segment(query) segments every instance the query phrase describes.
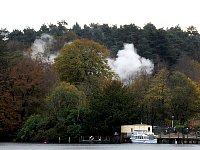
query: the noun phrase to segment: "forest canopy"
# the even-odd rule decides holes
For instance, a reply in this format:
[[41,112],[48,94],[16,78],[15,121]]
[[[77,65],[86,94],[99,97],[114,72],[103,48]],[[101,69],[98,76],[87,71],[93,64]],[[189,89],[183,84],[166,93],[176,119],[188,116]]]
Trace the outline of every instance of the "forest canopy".
[[[111,136],[116,132],[120,132],[120,126],[126,124],[142,123],[165,127],[170,126],[172,116],[174,116],[175,125],[190,126],[197,129],[200,125],[200,55],[200,35],[194,26],[189,26],[185,32],[178,26],[172,27],[165,29],[161,28],[157,29],[152,23],[148,23],[142,28],[133,24],[117,26],[116,25],[110,26],[107,24],[92,24],[81,27],[77,22],[72,28],[68,28],[67,22],[61,21],[56,24],[42,25],[38,31],[28,27],[21,31],[16,29],[9,33],[6,29],[0,29],[0,140],[15,140],[29,142],[40,142],[45,140],[56,142],[59,136],[65,141],[70,137],[74,137],[74,143],[78,136],[87,135],[102,135]],[[150,73],[144,68],[140,68],[140,70],[133,75],[129,76],[128,82],[124,83],[109,65],[108,58],[116,60],[119,55],[119,51],[123,49],[125,43],[133,44],[137,54],[141,58],[140,61],[144,58],[151,62],[154,67]],[[133,66],[125,66],[132,68]]]

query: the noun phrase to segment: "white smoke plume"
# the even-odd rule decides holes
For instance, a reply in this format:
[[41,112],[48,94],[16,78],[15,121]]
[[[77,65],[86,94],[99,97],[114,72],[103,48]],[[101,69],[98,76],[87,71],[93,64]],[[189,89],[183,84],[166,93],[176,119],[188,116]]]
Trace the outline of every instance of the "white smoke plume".
[[56,58],[58,54],[52,54],[50,51],[50,49],[54,41],[53,37],[47,34],[42,34],[41,37],[35,40],[31,47],[32,51],[31,54],[31,58],[34,59],[41,58],[44,62],[53,63],[55,58]]
[[147,73],[151,73],[154,67],[153,63],[149,60],[139,56],[136,51],[133,44],[124,44],[124,49],[118,51],[117,57],[114,61],[113,59],[108,59],[108,63],[112,70],[119,76],[121,80],[126,82],[131,77],[133,77],[138,74],[141,70],[145,68]]

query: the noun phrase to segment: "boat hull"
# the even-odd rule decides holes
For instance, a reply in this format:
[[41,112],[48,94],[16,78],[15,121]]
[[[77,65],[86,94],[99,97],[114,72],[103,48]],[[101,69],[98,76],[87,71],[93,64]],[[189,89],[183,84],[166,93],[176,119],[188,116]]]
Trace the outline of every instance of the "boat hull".
[[146,139],[131,139],[132,143],[137,144],[157,144],[157,139],[150,140]]

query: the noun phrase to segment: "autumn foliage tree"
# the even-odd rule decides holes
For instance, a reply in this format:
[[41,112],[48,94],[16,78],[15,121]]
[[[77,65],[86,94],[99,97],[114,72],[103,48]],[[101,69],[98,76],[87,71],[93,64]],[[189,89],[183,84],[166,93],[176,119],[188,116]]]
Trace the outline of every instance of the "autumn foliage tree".
[[145,95],[146,107],[148,111],[148,113],[146,114],[150,124],[154,125],[155,123],[157,124],[164,125],[164,120],[167,115],[168,111],[167,112],[170,98],[169,94],[170,90],[167,84],[168,78],[168,73],[164,68],[157,73],[151,81],[148,89]]
[[62,81],[67,81],[71,83],[78,84],[79,84],[86,81],[91,83],[94,79],[103,78],[107,78],[111,77],[110,69],[108,65],[107,66],[107,61],[106,59],[109,55],[108,51],[105,46],[99,44],[93,41],[87,40],[75,40],[73,43],[65,45],[60,54],[56,60],[54,66],[56,72],[61,80]]
[[11,133],[15,131],[16,127],[19,127],[18,119],[19,120],[17,113],[18,113],[15,108],[16,103],[14,102],[12,98],[12,94],[10,92],[10,87],[9,68],[9,59],[8,51],[6,43],[8,43],[4,40],[5,36],[6,30],[0,30],[0,142],[3,138],[4,140],[7,139],[9,136],[10,138]]
[[44,77],[46,77],[46,73],[49,73],[41,61],[35,60],[31,60],[33,59],[26,57],[28,58],[25,58],[19,63],[12,68],[10,72],[10,76],[12,80],[11,85],[11,91],[13,101],[17,101],[16,109],[18,110],[20,117],[21,121],[22,121],[28,116],[36,111],[41,104],[43,104],[43,97],[44,99],[46,89],[49,89],[46,87],[44,87],[45,81]]
[[51,89],[55,82],[55,77],[53,73],[48,65],[44,64],[40,61],[36,60],[32,60],[32,59],[28,57],[24,57],[22,60],[7,71],[7,79],[2,81],[1,91],[0,100],[1,100],[0,107],[0,136],[4,136],[9,137],[18,129],[19,129],[25,119],[30,115],[38,111],[44,103],[44,98],[47,91]]
[[147,102],[145,98],[146,98],[147,90],[148,92],[149,88],[152,79],[152,75],[150,75],[144,70],[142,71],[141,71],[139,75],[135,77],[135,78],[131,84],[129,84],[128,90],[134,97],[134,98],[138,105],[137,107],[138,109],[138,114],[137,114],[140,118],[140,122],[138,122],[138,123],[142,122],[147,124],[149,115],[148,117],[149,112]]
[[88,96],[93,94],[94,94],[96,90],[97,92],[100,85],[103,80],[110,79],[113,75],[107,63],[107,57],[109,56],[109,52],[107,48],[105,46],[101,45],[100,44],[90,40],[82,39],[84,40],[75,40],[73,43],[65,45],[61,50],[60,55],[56,58],[54,66],[54,69],[61,81],[65,81],[74,84]]
[[193,81],[183,74],[179,72],[174,72],[170,77],[169,79],[171,92],[170,91],[171,99],[170,104],[172,113],[179,122],[183,123],[187,121],[190,118],[194,116],[198,113],[199,109],[200,100],[199,99],[200,91],[199,93],[198,86]]
[[17,103],[13,98],[13,96],[11,92],[11,87],[9,85],[9,81],[6,81],[4,85],[1,89],[0,96],[0,142],[3,139],[10,138],[11,134],[16,131],[16,129],[20,127],[20,117],[16,108]]

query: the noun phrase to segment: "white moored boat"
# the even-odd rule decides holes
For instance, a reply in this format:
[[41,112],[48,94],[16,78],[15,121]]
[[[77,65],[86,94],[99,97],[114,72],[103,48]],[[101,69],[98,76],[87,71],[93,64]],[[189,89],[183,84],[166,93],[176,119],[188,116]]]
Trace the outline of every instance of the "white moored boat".
[[157,143],[157,138],[154,134],[152,130],[152,126],[150,125],[144,124],[140,123],[142,124],[125,125],[122,125],[121,128],[121,134],[122,140],[127,141],[134,143]]
[[140,144],[144,143],[155,144],[157,143],[157,139],[155,135],[153,133],[151,134],[147,134],[149,133],[145,130],[134,130],[134,132],[132,134],[130,138],[133,144],[134,143],[142,143]]

